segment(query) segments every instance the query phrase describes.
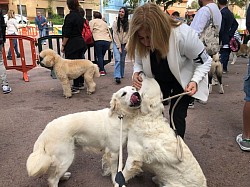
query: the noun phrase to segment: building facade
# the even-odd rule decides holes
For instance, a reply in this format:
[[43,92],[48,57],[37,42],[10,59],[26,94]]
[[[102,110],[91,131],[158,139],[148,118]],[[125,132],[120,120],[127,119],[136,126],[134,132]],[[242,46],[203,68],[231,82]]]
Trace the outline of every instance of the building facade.
[[[35,18],[38,11],[39,11],[46,17],[50,17],[51,15],[50,16],[51,13],[56,14],[62,17],[64,17],[69,11],[67,7],[66,0],[15,0],[0,0],[0,7],[4,13],[2,14],[6,14],[9,9],[10,9],[14,10],[17,14],[21,14],[27,17],[31,20]],[[85,9],[86,13],[86,18],[90,20],[92,19],[93,12],[96,11],[100,11],[100,0],[79,0],[81,6]]]

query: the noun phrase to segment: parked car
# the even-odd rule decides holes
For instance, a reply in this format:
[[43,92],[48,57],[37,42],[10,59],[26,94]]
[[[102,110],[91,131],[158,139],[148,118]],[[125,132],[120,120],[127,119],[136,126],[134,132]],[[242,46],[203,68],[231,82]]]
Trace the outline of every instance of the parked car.
[[[28,22],[28,18],[24,16],[22,16],[19,14],[15,14],[15,17],[18,23],[21,24],[22,24],[22,21],[21,21],[23,18],[23,24],[27,24]],[[8,16],[6,13],[4,16],[5,22],[7,22]]]

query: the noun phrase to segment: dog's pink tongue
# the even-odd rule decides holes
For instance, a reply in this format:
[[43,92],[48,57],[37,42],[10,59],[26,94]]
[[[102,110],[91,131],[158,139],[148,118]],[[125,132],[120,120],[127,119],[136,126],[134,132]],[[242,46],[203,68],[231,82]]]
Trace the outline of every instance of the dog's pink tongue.
[[133,94],[130,99],[131,102],[135,104],[136,103],[137,103],[139,99],[137,95]]

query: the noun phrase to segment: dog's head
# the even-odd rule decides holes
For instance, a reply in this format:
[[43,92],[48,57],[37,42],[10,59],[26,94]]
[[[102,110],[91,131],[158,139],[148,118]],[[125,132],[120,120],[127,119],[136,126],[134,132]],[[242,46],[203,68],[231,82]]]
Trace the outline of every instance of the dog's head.
[[159,85],[155,79],[146,77],[143,74],[142,78],[143,78],[141,90],[140,88],[139,93],[140,93],[142,100],[141,107],[141,111],[143,115],[145,115],[149,114],[153,116],[155,116],[162,115],[164,107],[164,106],[162,103],[163,96]]
[[110,104],[110,115],[114,114],[112,113],[121,114],[130,117],[130,116],[134,116],[136,114],[135,111],[139,109],[141,105],[141,97],[140,95],[134,87],[130,86],[127,86],[122,88],[115,93],[113,95]]
[[40,56],[43,60],[41,62],[44,66],[49,67],[53,67],[57,60],[56,58],[59,56],[54,50],[50,49],[46,49],[42,51],[41,50]]

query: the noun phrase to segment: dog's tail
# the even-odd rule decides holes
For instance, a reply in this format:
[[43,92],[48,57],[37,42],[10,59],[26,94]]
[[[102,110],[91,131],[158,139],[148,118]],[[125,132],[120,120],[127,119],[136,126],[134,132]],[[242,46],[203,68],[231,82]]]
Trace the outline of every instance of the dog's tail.
[[98,68],[97,64],[93,64],[94,66],[94,71],[95,69],[94,76],[96,77],[100,77],[99,66]]
[[46,154],[44,143],[45,142],[35,142],[39,144],[37,146],[36,144],[35,150],[30,155],[28,158],[26,165],[29,177],[30,176],[40,176],[46,173],[46,172],[49,168],[52,162],[52,157],[51,159],[50,155]]

